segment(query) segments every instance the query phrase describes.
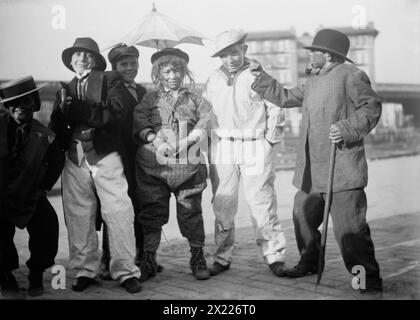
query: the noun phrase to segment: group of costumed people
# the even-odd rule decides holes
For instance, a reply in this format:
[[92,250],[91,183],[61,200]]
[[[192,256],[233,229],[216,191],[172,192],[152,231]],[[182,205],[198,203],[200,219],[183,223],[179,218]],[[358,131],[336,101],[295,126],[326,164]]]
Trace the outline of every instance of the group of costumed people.
[[[309,46],[312,74],[304,85],[289,90],[264,71],[260,62],[247,58],[246,34],[237,30],[228,30],[216,36],[213,57],[220,59],[221,66],[209,76],[202,93],[196,93],[187,53],[177,48],[165,48],[151,55],[153,91],[148,91],[134,81],[139,69],[139,52],[135,47],[121,44],[112,48],[107,56],[113,71],[105,71],[107,63],[92,38],[77,38],[73,45],[62,52],[63,65],[74,73],[74,77],[58,91],[48,126],[44,126],[32,116],[41,108],[39,89],[32,76],[6,82],[0,85],[0,284],[3,295],[19,292],[20,288],[13,272],[20,264],[14,240],[15,228],[27,229],[29,234],[28,295],[39,296],[44,292],[44,271],[54,265],[58,248],[59,226],[57,215],[46,196],[61,175],[62,202],[69,247],[69,267],[77,273],[71,289],[82,292],[97,282],[99,278],[118,281],[130,294],[142,291],[142,283],[166,269],[156,261],[161,238],[162,228],[169,220],[171,194],[175,196],[177,221],[182,236],[187,239],[190,249],[189,265],[195,279],[206,280],[230,269],[235,247],[235,218],[238,208],[238,193],[240,180],[249,207],[256,241],[265,262],[275,276],[297,278],[317,273],[320,253],[320,231],[326,199],[329,153],[332,144],[337,148],[331,208],[335,236],[348,272],[356,265],[365,266],[366,286],[361,292],[382,292],[382,282],[366,217],[367,204],[364,189],[367,184],[367,168],[363,139],[376,125],[381,114],[381,102],[365,73],[353,65],[347,56],[350,44],[347,36],[335,30],[323,29],[318,32]],[[294,200],[293,219],[300,259],[294,268],[286,267],[286,242],[277,213],[273,146],[281,140],[285,107],[302,109],[302,125],[293,185],[298,189]],[[212,207],[215,219],[213,262],[208,268],[204,255],[205,236],[202,207],[202,194],[209,178],[212,189]],[[101,229],[103,237],[100,242],[97,231]]]

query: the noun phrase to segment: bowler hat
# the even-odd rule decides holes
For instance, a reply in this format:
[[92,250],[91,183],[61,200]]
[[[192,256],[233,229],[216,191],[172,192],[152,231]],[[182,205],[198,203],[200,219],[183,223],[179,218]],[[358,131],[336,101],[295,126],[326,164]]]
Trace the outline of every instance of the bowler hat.
[[348,37],[344,34],[336,30],[330,29],[323,29],[318,31],[314,38],[311,46],[305,46],[304,48],[306,49],[324,52],[330,53],[340,57],[352,63],[354,62],[347,57],[350,45],[350,41]]
[[247,34],[239,30],[228,30],[223,32],[216,36],[215,41],[215,47],[216,47],[215,51],[211,57],[215,57],[219,56],[220,52],[226,48],[238,43],[242,43],[245,41]]
[[111,64],[115,63],[120,59],[123,57],[128,56],[134,56],[138,58],[139,56],[139,52],[135,46],[128,46],[125,44],[120,44],[112,48],[108,54],[108,60],[109,60]]
[[[49,84],[47,83],[41,84],[37,86],[32,76],[29,76],[9,81],[0,85],[0,103],[6,103],[10,101],[18,99],[24,96],[35,92]],[[34,111],[39,111],[41,103],[40,102],[39,94],[34,94],[35,102],[35,107],[36,107]]]
[[93,39],[86,37],[84,38],[76,38],[75,42],[74,42],[73,46],[66,49],[62,52],[62,60],[65,66],[72,71],[74,71],[71,65],[71,61],[72,55],[76,52],[81,51],[88,52],[94,55],[96,59],[97,64],[94,69],[100,71],[104,71],[106,68],[106,61],[104,57],[100,54],[98,45]]
[[176,56],[186,61],[187,64],[189,62],[189,58],[188,54],[181,50],[177,48],[165,48],[161,50],[157,52],[156,52],[151,56],[151,60],[152,64],[158,59],[163,56],[166,56],[171,55]]

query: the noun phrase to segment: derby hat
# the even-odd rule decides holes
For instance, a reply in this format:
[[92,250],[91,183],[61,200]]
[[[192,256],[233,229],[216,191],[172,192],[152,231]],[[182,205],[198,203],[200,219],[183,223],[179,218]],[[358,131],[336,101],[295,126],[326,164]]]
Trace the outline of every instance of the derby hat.
[[244,43],[246,38],[247,34],[239,30],[228,30],[223,32],[216,36],[215,41],[215,51],[212,55],[211,57],[215,57],[219,56],[220,52],[225,49],[235,44],[240,43]]
[[90,38],[87,37],[83,38],[76,38],[75,42],[74,42],[73,46],[66,49],[62,52],[62,60],[65,66],[72,71],[74,71],[70,63],[71,63],[72,55],[76,52],[81,51],[88,52],[94,55],[96,59],[97,64],[94,69],[100,71],[104,71],[106,68],[106,61],[104,57],[100,53],[99,48],[96,42]]
[[161,57],[166,56],[173,55],[171,56],[176,56],[186,61],[187,64],[189,61],[189,57],[187,53],[177,48],[165,48],[161,50],[157,52],[156,52],[151,56],[151,60],[152,64],[158,59]]
[[125,44],[119,44],[111,49],[108,54],[108,60],[109,60],[111,64],[115,63],[120,59],[126,56],[134,56],[138,58],[139,56],[139,52],[135,46],[128,46]]
[[306,49],[324,52],[330,53],[340,57],[352,63],[354,62],[347,57],[348,52],[350,47],[350,41],[348,37],[344,34],[336,30],[330,29],[323,29],[318,31],[314,38],[311,46],[305,46],[304,48]]
[[[0,103],[6,103],[20,98],[35,92],[48,85],[48,83],[44,83],[37,86],[32,76],[28,76],[18,79],[9,81],[4,83],[0,85]],[[35,107],[36,107],[34,111],[39,111],[41,103],[40,102],[39,94],[34,95],[35,101]]]

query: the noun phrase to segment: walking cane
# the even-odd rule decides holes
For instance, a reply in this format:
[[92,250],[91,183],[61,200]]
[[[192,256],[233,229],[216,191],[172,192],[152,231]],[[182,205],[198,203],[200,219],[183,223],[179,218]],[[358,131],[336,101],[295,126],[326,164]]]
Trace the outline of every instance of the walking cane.
[[318,262],[318,272],[317,277],[316,288],[319,284],[321,279],[325,264],[325,254],[327,234],[329,214],[331,202],[332,194],[333,181],[335,161],[336,149],[336,145],[331,141],[331,148],[329,169],[327,191],[324,209],[322,234],[321,237],[320,254]]

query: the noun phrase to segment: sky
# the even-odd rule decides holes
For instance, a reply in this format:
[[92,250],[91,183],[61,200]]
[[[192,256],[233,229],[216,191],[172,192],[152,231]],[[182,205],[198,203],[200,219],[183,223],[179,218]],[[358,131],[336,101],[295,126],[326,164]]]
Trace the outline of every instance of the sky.
[[[279,0],[104,0],[0,0],[0,79],[12,79],[32,74],[36,80],[70,80],[73,74],[62,65],[61,54],[66,47],[71,47],[76,37],[91,37],[97,41],[101,50],[110,45],[125,34],[150,12],[154,2],[158,11],[206,35],[205,46],[189,45],[182,44],[177,47],[188,52],[190,56],[189,66],[197,83],[204,82],[212,70],[217,68],[220,63],[217,58],[210,57],[214,47],[213,39],[218,33],[231,28],[247,31],[284,30],[295,28],[298,36],[306,31],[313,35],[319,26],[330,27],[351,26],[354,21],[363,19],[363,13],[368,21],[372,21],[379,32],[375,45],[375,55],[376,81],[384,83],[409,83],[420,84],[420,0],[295,0],[289,1]],[[150,56],[157,50],[138,46],[140,53],[140,71],[136,80],[140,82],[150,82]],[[102,51],[105,58],[109,51]]]

